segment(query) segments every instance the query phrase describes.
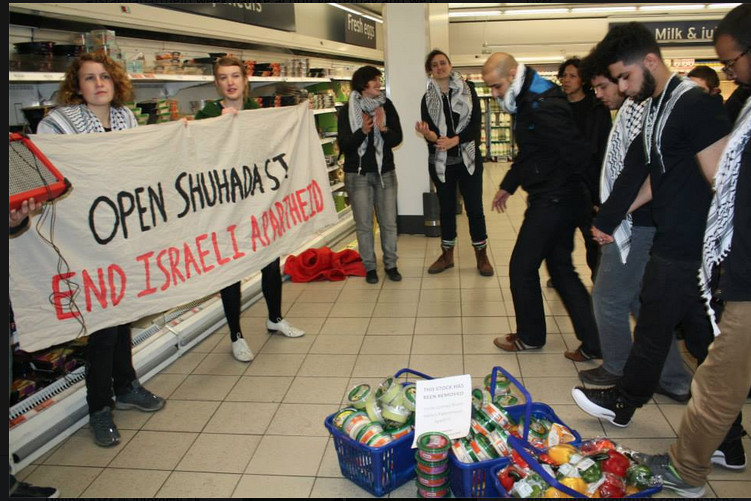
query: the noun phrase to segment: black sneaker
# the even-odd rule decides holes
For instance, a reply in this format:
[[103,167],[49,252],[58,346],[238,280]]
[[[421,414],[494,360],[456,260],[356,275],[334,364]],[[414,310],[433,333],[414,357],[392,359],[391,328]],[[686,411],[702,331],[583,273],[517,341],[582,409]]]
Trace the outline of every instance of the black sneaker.
[[163,408],[166,402],[164,398],[155,395],[145,388],[135,379],[129,387],[128,392],[120,395],[116,395],[116,409],[120,410],[135,409],[145,412],[155,412]]
[[671,392],[665,389],[660,385],[658,384],[653,393],[665,396],[679,403],[686,403],[690,400],[691,396],[690,391],[684,394],[679,394]]
[[581,371],[579,372],[579,376],[582,381],[589,384],[604,386],[612,386],[616,384],[620,377],[613,374],[606,370],[603,366],[599,366],[599,367],[592,369]]
[[592,416],[606,420],[616,426],[626,428],[637,408],[626,404],[622,399],[619,390],[615,387],[604,389],[587,389],[580,387],[575,387],[571,392],[576,403],[583,411]]
[[18,482],[10,495],[11,498],[59,498],[59,493],[58,489],[51,487],[40,487],[22,482]]
[[370,284],[374,284],[378,283],[379,279],[376,270],[370,270],[372,271],[367,271],[366,278],[366,282]]
[[396,267],[390,269],[386,269],[385,272],[388,276],[390,280],[395,282],[399,282],[403,279],[401,275]]
[[94,440],[96,444],[102,447],[109,447],[114,446],[120,443],[121,437],[113,419],[112,410],[110,407],[106,407],[89,415],[89,427],[94,436]]
[[747,463],[745,451],[743,446],[742,439],[737,439],[727,443],[723,442],[713,454],[711,460],[712,463],[732,470],[740,470],[745,469]]

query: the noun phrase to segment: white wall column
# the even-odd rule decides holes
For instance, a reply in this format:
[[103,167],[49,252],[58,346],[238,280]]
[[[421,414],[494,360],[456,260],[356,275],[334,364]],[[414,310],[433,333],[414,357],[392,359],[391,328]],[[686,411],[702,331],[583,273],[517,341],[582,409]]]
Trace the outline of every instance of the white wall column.
[[398,214],[399,232],[404,233],[424,233],[422,193],[430,191],[430,183],[428,171],[428,151],[424,140],[414,129],[416,122],[420,120],[420,103],[426,89],[426,75],[424,69],[424,59],[430,50],[428,6],[424,4],[383,3],[384,30],[385,36],[384,51],[387,94],[396,107],[404,134],[403,142],[394,152],[398,184]]

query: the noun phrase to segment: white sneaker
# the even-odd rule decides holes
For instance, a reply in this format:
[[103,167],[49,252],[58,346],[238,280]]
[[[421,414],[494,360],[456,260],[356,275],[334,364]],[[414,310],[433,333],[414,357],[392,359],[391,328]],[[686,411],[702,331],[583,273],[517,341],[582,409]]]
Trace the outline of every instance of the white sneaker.
[[254,356],[246,341],[242,337],[238,337],[236,341],[232,342],[232,349],[233,355],[238,361],[245,362],[249,362],[253,360]]
[[305,332],[300,329],[294,327],[290,325],[287,321],[283,319],[279,319],[279,321],[275,323],[268,320],[266,321],[267,328],[270,333],[277,332],[281,332],[285,337],[295,338],[304,336]]

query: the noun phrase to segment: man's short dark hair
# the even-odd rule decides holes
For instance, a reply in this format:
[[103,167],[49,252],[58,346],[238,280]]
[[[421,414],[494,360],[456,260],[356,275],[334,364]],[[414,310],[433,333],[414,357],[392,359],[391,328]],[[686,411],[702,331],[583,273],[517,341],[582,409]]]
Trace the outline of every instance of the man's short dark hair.
[[364,66],[354,72],[351,83],[353,90],[361,93],[368,85],[370,81],[380,78],[382,75],[381,71],[372,66]]
[[713,39],[716,44],[719,37],[723,35],[729,35],[735,41],[738,46],[739,50],[744,51],[751,48],[751,4],[742,4],[729,12],[720,22],[714,32]]
[[718,88],[720,84],[719,78],[715,70],[707,66],[696,66],[692,71],[688,73],[688,77],[700,78],[705,81],[710,90],[713,90]]
[[620,62],[628,65],[640,62],[650,53],[662,58],[661,50],[652,32],[642,23],[632,22],[613,27],[599,45],[600,49],[598,51],[601,55],[603,64],[607,66]]
[[579,69],[579,73],[582,79],[591,83],[592,79],[602,76],[613,82],[617,82],[611,76],[606,64],[602,64],[602,59],[598,53],[599,46],[594,49],[584,58],[581,61]]

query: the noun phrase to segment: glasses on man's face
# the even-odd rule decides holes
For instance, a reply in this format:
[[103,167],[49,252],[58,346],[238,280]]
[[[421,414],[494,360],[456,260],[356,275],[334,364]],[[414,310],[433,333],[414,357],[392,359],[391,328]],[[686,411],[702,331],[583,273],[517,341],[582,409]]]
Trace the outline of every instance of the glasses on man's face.
[[731,60],[727,61],[723,63],[722,71],[726,73],[743,57],[747,54],[748,54],[751,49],[751,47],[749,47],[742,53],[738,56]]

